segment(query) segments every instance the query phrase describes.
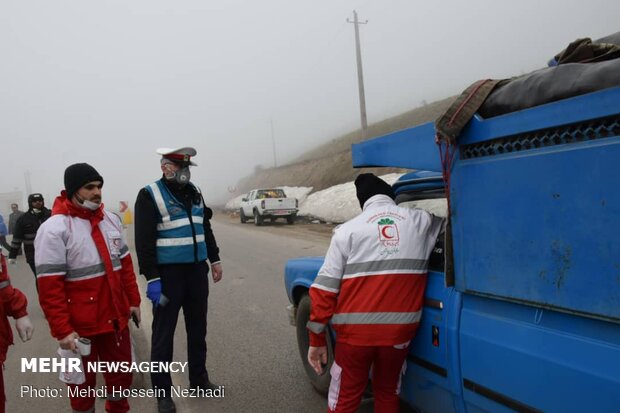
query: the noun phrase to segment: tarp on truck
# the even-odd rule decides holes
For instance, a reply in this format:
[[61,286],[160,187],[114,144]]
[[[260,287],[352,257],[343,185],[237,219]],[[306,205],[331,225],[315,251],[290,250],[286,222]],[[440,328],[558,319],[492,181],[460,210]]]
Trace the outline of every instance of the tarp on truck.
[[620,31],[604,38],[592,41],[588,38],[575,40],[553,58],[558,62],[557,66],[544,68],[522,76],[509,79],[488,79],[477,81],[467,88],[435,123],[439,138],[453,143],[471,118],[477,113],[485,118],[489,118],[604,89],[620,86]]

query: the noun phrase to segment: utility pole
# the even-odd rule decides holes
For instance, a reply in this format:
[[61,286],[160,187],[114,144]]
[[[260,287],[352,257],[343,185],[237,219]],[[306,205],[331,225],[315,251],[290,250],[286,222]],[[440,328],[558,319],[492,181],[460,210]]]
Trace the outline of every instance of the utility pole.
[[24,173],[25,182],[27,194],[28,195],[32,193],[31,182],[30,175],[31,175],[29,170],[26,170]]
[[363,22],[359,21],[357,13],[354,9],[353,13],[354,17],[353,22],[347,18],[347,22],[354,24],[354,28],[356,45],[357,70],[358,78],[358,83],[360,106],[360,110],[362,133],[362,139],[366,139],[367,127],[367,120],[365,98],[363,75],[361,52],[359,32],[359,24],[368,24],[367,20]]
[[273,120],[271,119],[270,123],[271,127],[271,131],[272,145],[273,152],[274,168],[277,167],[276,153],[276,149],[274,133]]

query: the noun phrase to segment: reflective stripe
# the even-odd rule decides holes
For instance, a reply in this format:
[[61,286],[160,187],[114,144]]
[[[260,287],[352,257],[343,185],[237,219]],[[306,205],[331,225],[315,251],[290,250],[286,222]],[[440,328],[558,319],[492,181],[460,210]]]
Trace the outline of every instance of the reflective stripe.
[[[11,241],[11,247],[14,248],[18,248],[21,243],[23,243],[25,245],[33,245],[34,243],[34,238],[36,234],[34,235],[33,235],[31,239],[25,239],[13,238]],[[28,237],[28,235],[25,236]]]
[[65,275],[64,273],[60,274],[54,273],[56,274],[37,274],[36,277],[37,279],[45,277],[63,277],[63,279]]
[[365,313],[345,313],[335,314],[331,320],[333,324],[410,324],[420,322],[422,311],[416,312],[387,312]]
[[37,265],[36,267],[36,271],[37,275],[44,274],[51,274],[55,275],[60,274],[64,275],[66,273],[67,269],[67,265],[65,264],[45,264],[41,265]]
[[313,285],[316,284],[319,286],[322,286],[327,288],[331,290],[335,290],[335,292],[338,292],[340,288],[341,280],[337,278],[329,277],[320,275],[315,278]]
[[102,273],[97,273],[95,274],[82,276],[78,278],[68,279],[65,280],[68,282],[77,282],[95,278],[101,277],[105,276],[105,272],[100,272]]
[[7,280],[7,281],[0,282],[0,289],[6,288],[7,287],[11,285],[10,283],[11,282]]
[[[183,226],[190,225],[190,221],[189,218],[183,218],[181,219],[172,220],[157,224],[157,230],[161,231],[171,229],[178,228]],[[203,217],[197,216],[192,216],[193,223],[198,224],[203,224]]]
[[[182,238],[169,238],[157,239],[156,246],[160,247],[171,246],[192,245],[194,242],[193,237],[184,237]],[[196,235],[196,242],[204,242],[205,238],[204,235]]]
[[24,236],[25,238],[34,240],[36,236],[36,232],[35,234],[25,234]]
[[405,270],[413,270],[426,271],[428,264],[428,260],[414,259],[395,259],[389,260],[372,261],[360,263],[355,263],[347,264],[344,269],[344,275],[348,275],[360,273],[365,273],[382,271]]
[[326,325],[311,321],[308,321],[306,325],[307,328],[311,331],[317,334],[321,334],[325,331]]
[[162,195],[156,182],[149,185],[156,204],[163,221],[164,222],[170,221],[170,216],[167,209]]
[[67,273],[66,280],[69,281],[76,281],[77,278],[82,279],[86,277],[93,278],[93,276],[97,276],[105,274],[105,267],[103,263],[97,264],[85,267],[73,269],[69,269]]
[[111,261],[114,268],[119,267],[121,266],[121,262],[119,258],[112,258]]

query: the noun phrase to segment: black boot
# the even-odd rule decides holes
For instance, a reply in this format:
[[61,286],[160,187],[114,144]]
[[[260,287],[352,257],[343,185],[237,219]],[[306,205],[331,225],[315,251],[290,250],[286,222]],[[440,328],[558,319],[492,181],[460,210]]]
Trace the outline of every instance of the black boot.
[[175,413],[176,411],[176,407],[174,401],[169,397],[161,399],[158,400],[158,413]]

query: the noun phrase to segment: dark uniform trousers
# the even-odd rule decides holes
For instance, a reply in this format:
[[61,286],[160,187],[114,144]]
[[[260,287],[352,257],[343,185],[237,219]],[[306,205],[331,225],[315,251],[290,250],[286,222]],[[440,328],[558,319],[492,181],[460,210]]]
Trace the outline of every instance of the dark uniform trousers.
[[[172,362],[174,336],[179,310],[183,308],[187,337],[188,366],[190,385],[198,385],[208,382],[208,374],[206,368],[206,355],[207,309],[209,289],[208,276],[209,268],[206,262],[195,264],[179,264],[159,265],[158,269],[162,285],[162,294],[170,301],[154,308],[154,315],[152,327],[152,338],[151,361],[156,362]],[[162,389],[169,398],[172,384],[170,373],[151,373],[153,388]]]

